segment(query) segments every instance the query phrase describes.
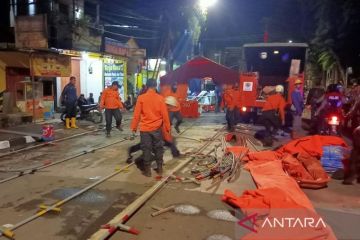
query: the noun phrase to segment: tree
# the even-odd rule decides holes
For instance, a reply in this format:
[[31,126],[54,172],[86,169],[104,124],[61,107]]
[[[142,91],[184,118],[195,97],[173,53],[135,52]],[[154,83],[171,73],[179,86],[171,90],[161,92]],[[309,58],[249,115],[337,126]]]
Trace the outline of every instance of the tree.
[[313,33],[309,40],[313,56],[314,64],[318,64],[326,74],[326,80],[333,82],[341,80],[345,80],[345,73],[344,69],[349,66],[356,68],[359,74],[358,62],[359,46],[359,38],[354,30],[359,28],[360,20],[359,12],[360,10],[360,5],[358,0],[319,0],[315,1],[307,0],[300,0],[303,5],[305,5],[313,19],[315,26]]

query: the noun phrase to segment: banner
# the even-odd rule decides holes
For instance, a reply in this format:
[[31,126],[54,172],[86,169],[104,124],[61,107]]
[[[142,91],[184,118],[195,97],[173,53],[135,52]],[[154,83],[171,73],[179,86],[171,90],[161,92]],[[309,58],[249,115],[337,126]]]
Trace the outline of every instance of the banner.
[[113,81],[118,81],[119,85],[121,86],[120,91],[120,95],[123,100],[124,100],[125,96],[125,91],[126,85],[124,81],[125,69],[125,65],[123,61],[114,60],[112,59],[107,59],[109,60],[104,60],[104,75],[105,87],[107,87],[111,85]]
[[71,74],[71,59],[69,56],[65,56],[52,54],[33,54],[31,58],[31,62],[32,64],[31,68],[33,77],[34,76],[45,77],[69,77]]

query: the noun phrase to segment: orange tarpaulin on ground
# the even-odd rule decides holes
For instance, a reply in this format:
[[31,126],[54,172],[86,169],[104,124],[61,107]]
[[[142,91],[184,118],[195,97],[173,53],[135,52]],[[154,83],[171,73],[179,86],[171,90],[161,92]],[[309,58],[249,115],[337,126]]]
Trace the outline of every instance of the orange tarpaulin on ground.
[[[310,218],[319,218],[312,204],[293,178],[287,175],[283,170],[281,161],[276,160],[263,163],[253,164],[249,166],[251,174],[259,189],[252,191],[245,191],[242,196],[238,197],[226,189],[222,200],[235,207],[240,208],[248,216],[252,214],[256,214],[261,216],[266,215],[269,219],[292,218],[297,218],[301,219]],[[267,226],[264,227],[264,217],[257,219],[255,227],[257,233],[251,233],[242,238],[247,240],[254,239],[267,239],[286,240],[290,239],[313,240],[332,240],[336,238],[329,226],[323,227],[322,225],[316,228],[298,228],[286,227],[270,228]]]
[[282,189],[286,193],[287,193],[290,198],[299,205],[313,210],[313,206],[309,200],[300,188],[295,180],[283,171],[282,161],[271,161],[266,163],[255,165],[251,165],[249,168],[251,174],[258,188],[271,188],[276,187]]
[[[230,191],[226,190],[222,200],[235,207],[239,207],[248,217],[244,219],[240,219],[238,229],[242,226],[246,226],[245,228],[250,230],[249,233],[240,238],[243,240],[327,240],[335,240],[336,238],[331,229],[316,212],[303,207],[294,202],[282,189],[275,187],[255,190],[251,191],[245,191],[242,196],[238,197]],[[310,226],[305,219],[309,220],[314,220],[314,223]],[[284,219],[292,219],[292,222],[288,222]],[[251,220],[253,224],[249,223]]]
[[330,178],[322,167],[318,159],[322,154],[322,150],[323,146],[336,145],[347,147],[347,145],[341,138],[328,136],[310,136],[292,141],[276,151],[253,152],[248,154],[246,167],[250,172],[259,190],[245,191],[242,196],[238,197],[228,190],[225,190],[223,200],[231,205],[239,208],[250,218],[260,215],[261,217],[253,221],[255,230],[241,239],[250,240],[261,239],[286,240],[290,239],[313,240],[332,240],[337,239],[329,226],[325,226],[325,222],[320,226],[305,228],[297,226],[295,228],[287,226],[275,228],[263,225],[264,221],[264,214],[268,219],[291,218],[307,219],[305,218],[322,219],[317,214],[312,204],[300,187],[300,186],[317,187],[325,187]]
[[273,151],[268,150],[270,151],[251,152],[248,155],[248,160],[253,161],[269,161],[280,160],[282,156],[283,155],[277,152]]
[[277,152],[282,153],[289,153],[293,155],[296,154],[300,153],[304,153],[304,152],[312,156],[321,158],[322,154],[322,150],[323,146],[336,145],[345,147],[349,147],[346,143],[342,138],[334,136],[325,136],[316,135],[312,136],[309,136],[305,137],[295,140],[292,141],[280,148]]

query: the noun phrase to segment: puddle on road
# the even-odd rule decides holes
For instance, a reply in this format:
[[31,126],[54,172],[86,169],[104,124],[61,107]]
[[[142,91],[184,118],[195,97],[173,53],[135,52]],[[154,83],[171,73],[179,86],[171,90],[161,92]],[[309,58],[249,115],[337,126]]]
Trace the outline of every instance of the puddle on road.
[[[89,190],[81,195],[74,199],[74,201],[85,203],[98,203],[105,202],[107,199],[106,195],[97,191],[93,190]],[[83,189],[77,188],[60,188],[62,189],[57,189],[52,192],[51,195],[52,196],[58,199],[64,199],[78,192]]]

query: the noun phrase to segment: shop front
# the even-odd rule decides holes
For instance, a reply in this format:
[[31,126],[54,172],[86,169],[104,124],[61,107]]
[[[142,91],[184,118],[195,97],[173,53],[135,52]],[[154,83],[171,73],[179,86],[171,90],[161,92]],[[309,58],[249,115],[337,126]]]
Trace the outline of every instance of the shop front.
[[4,52],[0,52],[0,58],[5,66],[6,84],[6,92],[10,93],[15,101],[17,109],[22,112],[32,114],[34,119],[52,118],[54,114],[54,108],[56,104],[57,95],[56,86],[57,82],[55,77],[69,76],[71,71],[70,58],[66,56],[62,56],[55,53],[39,52],[27,52],[8,51]]

